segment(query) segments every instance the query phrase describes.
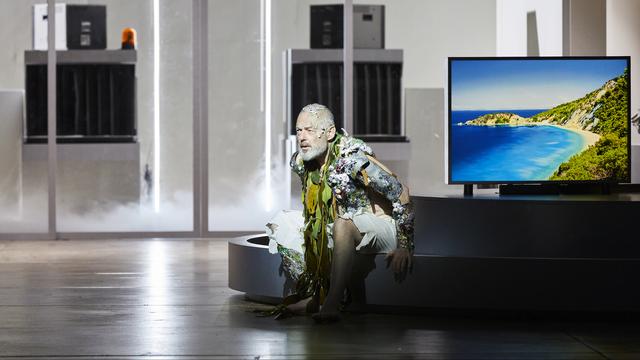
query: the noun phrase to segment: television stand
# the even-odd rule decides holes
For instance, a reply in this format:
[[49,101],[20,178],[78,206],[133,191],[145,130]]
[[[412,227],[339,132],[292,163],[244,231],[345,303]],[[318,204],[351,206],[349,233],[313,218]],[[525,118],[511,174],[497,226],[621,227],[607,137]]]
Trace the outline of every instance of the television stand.
[[558,184],[555,183],[551,184],[503,184],[499,186],[499,195],[550,195],[573,194],[586,194],[607,195],[611,194],[611,190],[612,184],[606,183],[565,184]]
[[463,193],[464,196],[473,196],[473,184],[464,184]]

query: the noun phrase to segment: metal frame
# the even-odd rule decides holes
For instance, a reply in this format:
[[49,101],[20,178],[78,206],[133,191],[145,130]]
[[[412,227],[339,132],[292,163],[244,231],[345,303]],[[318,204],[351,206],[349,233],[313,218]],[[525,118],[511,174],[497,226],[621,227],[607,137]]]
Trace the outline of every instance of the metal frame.
[[[56,206],[57,145],[56,140],[56,68],[58,57],[62,60],[67,56],[78,56],[73,54],[61,54],[56,51],[55,46],[49,46],[46,57],[48,74],[48,143],[47,147],[48,159],[48,231],[44,233],[0,233],[0,239],[23,240],[88,239],[143,238],[235,237],[257,232],[227,231],[209,231],[208,147],[208,4],[207,0],[192,0],[193,18],[193,161],[193,231],[94,232],[58,232]],[[345,65],[345,79],[350,79],[353,71],[353,50],[352,46],[353,6],[352,0],[344,0],[344,42],[345,46],[342,54]],[[56,0],[47,0],[49,17],[48,26],[48,44],[55,44],[55,8]],[[352,81],[348,80],[344,82],[345,88],[344,106],[345,114],[350,114],[352,106]],[[27,62],[44,61],[44,52],[34,52],[27,55]],[[108,55],[117,57],[130,56],[114,50]],[[92,56],[89,50],[83,50],[82,55]],[[352,120],[349,115],[349,122],[348,131],[352,128]]]
[[[338,49],[288,49],[289,63],[293,64],[309,62],[337,62],[343,60],[343,51]],[[351,55],[352,62],[365,62],[388,63],[403,63],[403,49],[354,49]]]
[[354,60],[353,55],[353,0],[344,0],[343,11],[343,95],[343,123],[344,129],[348,134],[352,134],[354,126],[353,121],[353,64]]
[[53,239],[48,232],[38,233],[21,233],[18,232],[14,233],[0,233],[0,240],[49,240]]
[[194,151],[193,186],[193,212],[194,236],[203,237],[208,230],[208,203],[209,199],[208,184],[208,70],[208,5],[206,0],[194,0],[193,5],[193,87],[193,147]]
[[55,239],[57,230],[56,217],[56,174],[57,170],[56,121],[56,99],[57,95],[56,90],[57,83],[56,78],[56,70],[57,60],[55,42],[56,35],[55,26],[56,17],[55,4],[56,0],[48,0],[48,42],[47,53],[48,57],[47,68],[47,77],[48,125],[48,148],[48,238]]
[[[75,64],[90,63],[88,64],[105,63],[111,63],[134,64],[137,60],[137,50],[66,50],[62,51],[56,51],[56,60],[58,63]],[[25,52],[24,61],[26,65],[42,65],[47,64],[48,58],[48,51],[38,50],[29,50]]]

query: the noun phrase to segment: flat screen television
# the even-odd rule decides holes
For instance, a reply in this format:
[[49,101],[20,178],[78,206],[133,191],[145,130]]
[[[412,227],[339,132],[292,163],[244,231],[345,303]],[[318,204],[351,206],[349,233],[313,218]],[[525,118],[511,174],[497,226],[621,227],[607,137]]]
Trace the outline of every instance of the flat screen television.
[[448,59],[448,126],[447,171],[449,184],[516,184],[539,183],[630,183],[630,57],[518,57],[464,58],[454,57]]

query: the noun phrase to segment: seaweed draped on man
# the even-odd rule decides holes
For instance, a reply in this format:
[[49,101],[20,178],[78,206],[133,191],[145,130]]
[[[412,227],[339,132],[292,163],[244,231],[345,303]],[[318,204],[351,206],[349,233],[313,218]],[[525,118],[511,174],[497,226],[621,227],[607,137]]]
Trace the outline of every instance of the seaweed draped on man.
[[[392,270],[401,274],[411,267],[413,252],[413,214],[408,191],[392,172],[376,159],[370,147],[360,140],[336,131],[332,112],[321,104],[312,104],[304,107],[297,118],[296,133],[299,150],[293,155],[290,164],[294,172],[299,175],[302,183],[302,214],[291,211],[279,215],[267,225],[270,238],[270,250],[279,252],[283,259],[283,266],[296,283],[293,294],[285,298],[282,304],[269,313],[281,316],[294,312],[312,313],[315,321],[328,322],[340,320],[339,307],[350,277],[355,253],[386,253]],[[291,223],[298,221],[300,226],[285,226],[284,218],[292,218]]]

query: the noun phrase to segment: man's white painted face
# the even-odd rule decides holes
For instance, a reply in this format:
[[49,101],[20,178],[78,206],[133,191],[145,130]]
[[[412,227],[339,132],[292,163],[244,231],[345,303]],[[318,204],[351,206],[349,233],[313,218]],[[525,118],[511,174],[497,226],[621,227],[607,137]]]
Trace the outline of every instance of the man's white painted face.
[[305,112],[301,112],[297,119],[296,126],[296,132],[297,142],[301,157],[305,161],[309,161],[317,158],[325,153],[328,147],[328,141],[326,131],[317,127],[314,117],[312,114]]

